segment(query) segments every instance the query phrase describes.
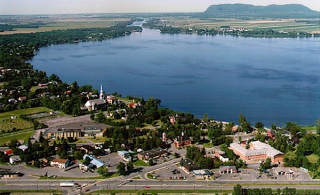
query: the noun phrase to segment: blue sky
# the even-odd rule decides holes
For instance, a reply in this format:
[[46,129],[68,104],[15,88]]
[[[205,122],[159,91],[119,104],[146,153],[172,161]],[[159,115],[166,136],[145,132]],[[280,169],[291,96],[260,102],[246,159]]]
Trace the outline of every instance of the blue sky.
[[320,0],[0,0],[0,15],[19,14],[57,14],[80,13],[123,13],[146,12],[203,12],[209,5],[228,3],[241,3],[257,5],[284,4],[296,3],[297,4],[302,4],[314,10],[320,11]]

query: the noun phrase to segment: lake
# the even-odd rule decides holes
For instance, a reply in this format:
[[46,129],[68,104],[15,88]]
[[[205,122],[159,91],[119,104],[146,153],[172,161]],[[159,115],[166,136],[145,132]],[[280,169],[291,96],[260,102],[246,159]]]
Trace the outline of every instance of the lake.
[[146,100],[150,97],[158,98],[162,101],[161,106],[174,110],[192,113],[197,117],[202,118],[205,113],[215,120],[238,122],[239,115],[243,114],[253,125],[259,120],[268,127],[273,123],[280,127],[288,121],[296,122],[301,125],[313,125],[320,116],[319,94],[320,88],[320,39],[310,38],[250,38],[226,36],[222,35],[213,36],[161,34],[158,30],[143,29],[143,33],[135,33],[127,36],[100,42],[87,42],[72,44],[53,45],[41,48],[31,62],[35,69],[46,71],[48,76],[56,73],[64,82],[71,83],[76,80],[79,85],[90,85],[99,90],[101,83],[105,92],[109,93],[118,92],[124,96],[128,95],[142,97]]

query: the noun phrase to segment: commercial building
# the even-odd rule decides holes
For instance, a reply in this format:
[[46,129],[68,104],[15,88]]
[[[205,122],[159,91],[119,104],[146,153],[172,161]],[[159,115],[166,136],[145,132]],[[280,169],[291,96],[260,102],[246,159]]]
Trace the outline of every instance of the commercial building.
[[86,157],[90,158],[91,162],[90,160],[90,164],[94,165],[98,168],[104,166],[106,166],[105,162],[102,161],[98,159],[91,155],[86,154],[83,156],[83,160],[87,159],[86,158]]
[[63,159],[57,158],[55,159],[53,159],[50,163],[51,166],[58,167],[60,169],[64,169],[70,166],[70,164],[71,166],[73,162],[67,159]]
[[239,144],[235,143],[230,144],[230,149],[243,160],[247,162],[248,164],[248,161],[258,161],[265,160],[269,157],[271,159],[272,163],[279,163],[283,161],[284,154],[281,152],[275,149],[269,145],[265,143],[263,143],[259,141],[252,141],[254,142],[250,142],[250,147],[251,148],[247,149]]
[[157,149],[153,149],[146,151],[142,151],[137,154],[138,159],[141,160],[146,160],[158,158],[161,156],[166,156],[168,152],[167,151],[167,150],[159,148],[155,148]]

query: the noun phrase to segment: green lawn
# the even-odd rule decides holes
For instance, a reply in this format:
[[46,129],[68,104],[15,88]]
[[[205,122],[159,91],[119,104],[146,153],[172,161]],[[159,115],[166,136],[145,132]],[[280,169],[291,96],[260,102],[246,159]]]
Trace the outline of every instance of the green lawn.
[[132,163],[136,166],[150,166],[150,165],[141,160],[138,160]]
[[[33,125],[32,123],[28,121],[22,120],[22,119],[18,117],[23,114],[30,114],[42,112],[46,112],[50,111],[50,109],[43,107],[35,107],[37,108],[32,108],[17,110],[12,111],[8,112],[0,113],[0,130],[5,130],[3,131],[11,130],[14,128],[18,129],[19,130],[28,129],[33,127]],[[11,119],[11,116],[17,117],[15,119]]]
[[308,126],[302,126],[302,129],[304,129],[308,131],[316,130],[316,126],[312,125]]
[[203,143],[205,144],[201,144],[206,148],[212,148],[213,146],[213,144],[211,143]]
[[17,132],[13,134],[8,135],[0,137],[0,145],[4,145],[3,144],[8,142],[14,138],[16,138],[18,140],[24,140],[25,143],[28,139],[34,132],[33,130],[27,130],[22,132]]
[[309,160],[310,163],[316,163],[318,161],[319,157],[319,156],[315,154],[311,154],[311,155],[305,157]]

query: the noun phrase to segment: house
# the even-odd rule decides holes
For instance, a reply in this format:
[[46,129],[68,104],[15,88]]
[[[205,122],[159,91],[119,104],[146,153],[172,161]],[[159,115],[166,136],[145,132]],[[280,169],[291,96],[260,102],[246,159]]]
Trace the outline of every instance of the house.
[[118,155],[122,157],[124,161],[128,162],[131,161],[132,161],[132,159],[130,153],[126,151],[118,151],[118,153],[117,151]]
[[29,148],[25,145],[22,145],[17,148],[19,149],[21,150],[24,151]]
[[98,99],[92,99],[94,100],[89,100],[85,103],[85,107],[89,110],[87,111],[98,110],[104,107],[105,105],[106,107],[106,102],[104,100]]
[[95,149],[94,144],[76,144],[76,150],[82,150],[87,154],[89,154]]
[[64,169],[71,165],[72,165],[72,161],[68,160],[69,159],[65,159],[55,158],[57,159],[53,159],[50,163],[51,166],[54,166],[59,168],[60,169]]
[[16,100],[13,98],[11,98],[7,101],[10,103],[16,103]]
[[38,86],[40,88],[45,88],[50,84],[48,83],[41,83],[43,84],[39,83]]
[[102,161],[98,159],[91,155],[86,154],[83,156],[83,160],[87,159],[86,158],[86,157],[90,158],[91,162],[90,160],[90,164],[94,165],[98,168],[104,166],[106,166],[105,162]]
[[276,135],[276,134],[275,130],[271,130],[271,129],[267,131],[267,135],[270,139],[274,140]]
[[141,160],[146,160],[159,158],[161,156],[166,156],[168,154],[167,150],[159,148],[154,148],[156,149],[152,149],[147,151],[142,151],[137,154],[138,159]]
[[184,133],[183,131],[180,138],[178,135],[178,137],[174,139],[174,146],[177,147],[188,146],[192,144],[192,140],[187,136],[184,135]]
[[20,156],[14,155],[15,156],[10,156],[9,160],[10,164],[16,164],[17,162],[21,162],[21,160]]
[[111,95],[107,96],[106,100],[107,98],[107,103],[110,104],[114,104],[116,102],[117,98],[115,96]]
[[17,99],[22,102],[23,102],[27,100],[26,96],[22,96]]
[[230,173],[232,174],[233,173],[237,173],[237,170],[235,166],[222,166],[224,167],[220,167],[219,170],[220,173],[223,174],[228,173],[226,174]]
[[73,163],[74,162],[68,159],[63,159],[55,158],[57,159],[53,159],[50,163],[51,166],[56,166],[61,169],[64,169],[72,165]]
[[13,150],[11,149],[7,149],[9,150],[6,150],[5,149],[4,154],[9,155],[9,154],[13,154]]
[[283,161],[284,154],[281,152],[275,149],[269,145],[265,143],[263,143],[259,141],[252,141],[254,142],[250,142],[250,147],[251,148],[247,149],[239,144],[235,143],[231,143],[230,145],[230,149],[243,160],[246,161],[258,161],[265,160],[269,157],[271,159],[272,163],[279,163]]
[[225,152],[221,151],[217,149],[216,149],[214,154],[216,155],[214,156],[220,159],[220,161],[224,162],[228,162],[229,160],[229,159]]

